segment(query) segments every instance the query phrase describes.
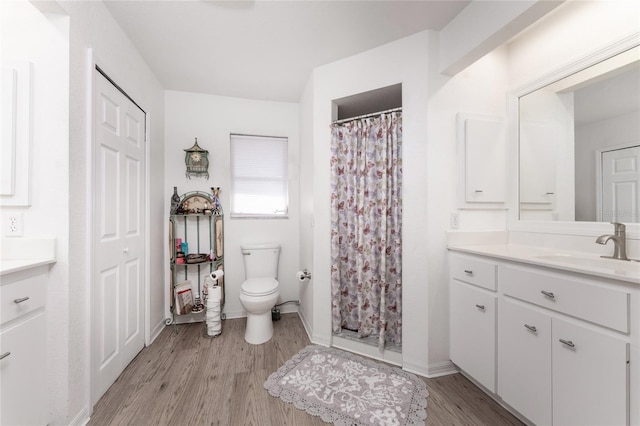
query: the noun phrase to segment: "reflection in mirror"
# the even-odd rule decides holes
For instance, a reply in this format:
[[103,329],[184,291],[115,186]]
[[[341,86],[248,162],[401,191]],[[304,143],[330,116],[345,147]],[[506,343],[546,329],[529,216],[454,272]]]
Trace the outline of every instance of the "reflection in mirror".
[[598,221],[640,222],[640,46],[629,50],[519,98],[520,220]]

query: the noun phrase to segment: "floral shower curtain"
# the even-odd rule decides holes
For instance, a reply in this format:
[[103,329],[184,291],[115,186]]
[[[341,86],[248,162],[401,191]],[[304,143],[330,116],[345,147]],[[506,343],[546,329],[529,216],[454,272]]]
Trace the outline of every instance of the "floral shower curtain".
[[401,345],[401,231],[402,201],[401,194],[402,172],[401,150],[402,140],[401,112],[394,112],[374,118],[363,119],[332,125],[331,164],[331,243],[332,268],[331,275],[332,299],[332,324],[334,333],[340,333],[342,329],[357,330],[359,338],[378,334],[378,346],[381,350],[387,341]]

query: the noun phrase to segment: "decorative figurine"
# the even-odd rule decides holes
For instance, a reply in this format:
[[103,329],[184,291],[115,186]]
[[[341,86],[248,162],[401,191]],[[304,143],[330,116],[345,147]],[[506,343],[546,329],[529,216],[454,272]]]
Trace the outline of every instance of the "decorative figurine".
[[177,214],[179,205],[180,203],[180,196],[179,196],[177,191],[177,187],[174,186],[174,190],[173,194],[171,198],[171,207],[170,214]]
[[213,195],[213,212],[216,214],[221,214],[222,210],[222,207],[220,201],[219,195],[220,191],[220,187],[213,187],[211,188]]
[[192,313],[196,313],[201,312],[204,310],[204,305],[202,302],[199,294],[196,294],[195,299],[194,305],[192,309],[191,310]]

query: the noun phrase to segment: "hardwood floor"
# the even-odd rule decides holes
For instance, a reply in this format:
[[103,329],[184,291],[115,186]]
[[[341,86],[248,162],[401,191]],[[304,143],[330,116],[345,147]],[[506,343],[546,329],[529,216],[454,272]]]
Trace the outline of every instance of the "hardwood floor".
[[[269,395],[262,385],[266,378],[300,350],[310,343],[297,314],[284,314],[280,321],[274,322],[274,337],[267,343],[256,346],[247,344],[243,338],[246,319],[226,320],[223,324],[223,333],[214,339],[206,338],[203,324],[178,325],[178,333],[168,326],[153,343],[138,355],[97,403],[89,424],[93,426],[102,425],[265,425],[326,425],[317,417],[311,416],[293,406]],[[423,378],[428,388],[427,425],[522,425],[519,421],[460,374],[431,379]]]

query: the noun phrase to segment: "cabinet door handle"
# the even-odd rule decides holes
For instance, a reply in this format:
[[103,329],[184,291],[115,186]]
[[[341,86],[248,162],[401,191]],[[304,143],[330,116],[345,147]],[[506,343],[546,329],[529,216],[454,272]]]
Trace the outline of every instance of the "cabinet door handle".
[[2,353],[4,354],[0,355],[0,360],[1,360],[7,357],[12,353],[10,352],[5,352],[7,353]]
[[554,192],[546,192],[545,196],[546,195],[554,195]]
[[547,297],[553,299],[555,298],[555,296],[553,292],[549,292],[542,290],[541,293]]
[[485,310],[485,306],[483,305],[476,304],[475,306],[479,309],[484,311]]
[[475,192],[476,193],[483,193],[483,190],[476,189]]
[[537,332],[537,328],[535,326],[527,325],[529,324],[524,324],[524,327],[533,332]]
[[471,270],[464,270],[464,273],[471,276],[473,275],[473,271]]
[[575,347],[575,345],[572,341],[561,339],[558,340],[565,345],[570,347],[573,348]]
[[17,304],[24,302],[30,299],[28,298],[30,297],[21,297],[23,298],[14,299],[13,302]]

